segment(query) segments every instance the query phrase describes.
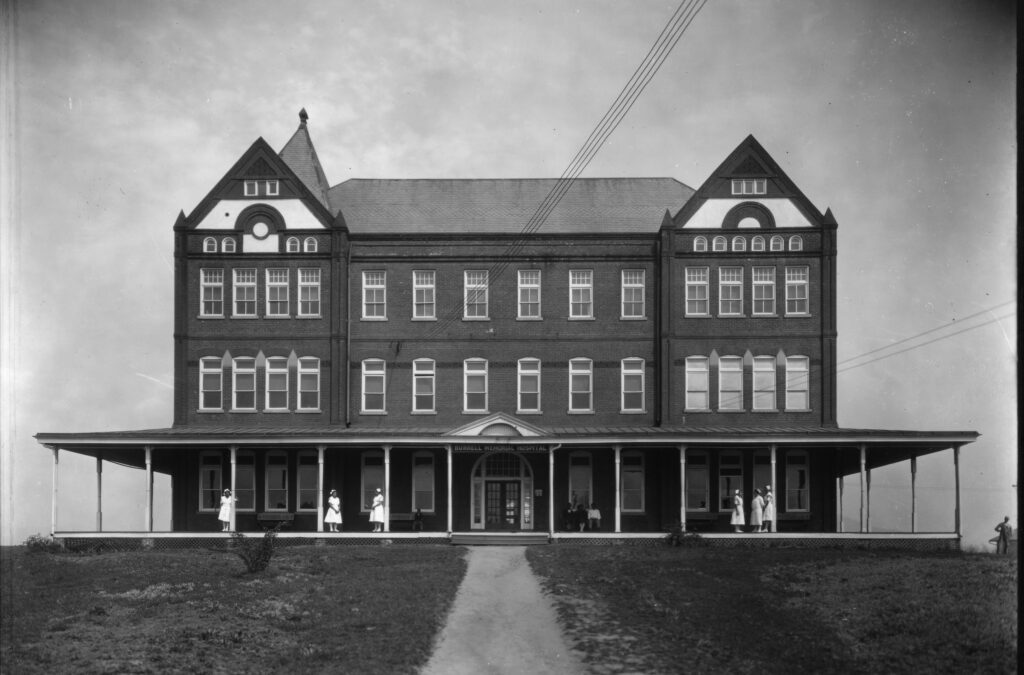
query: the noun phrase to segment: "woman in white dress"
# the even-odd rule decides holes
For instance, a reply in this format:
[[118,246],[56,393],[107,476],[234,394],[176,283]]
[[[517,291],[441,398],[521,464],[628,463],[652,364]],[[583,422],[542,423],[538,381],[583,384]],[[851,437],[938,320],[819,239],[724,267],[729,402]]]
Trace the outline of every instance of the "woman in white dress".
[[755,489],[755,496],[752,501],[750,524],[752,527],[752,532],[758,532],[761,530],[762,522],[762,515],[765,503],[760,489]]
[[222,525],[222,531],[230,531],[231,511],[236,500],[233,496],[230,489],[224,489],[220,503],[220,508],[218,518]]
[[384,498],[381,489],[377,487],[375,496],[373,498],[370,514],[370,521],[374,526],[373,532],[382,532],[384,521]]
[[771,487],[769,484],[765,489],[764,507],[763,512],[761,531],[770,533],[772,524],[775,519],[775,512],[776,510]]
[[324,522],[328,524],[331,532],[339,532],[338,526],[342,523],[342,518],[340,510],[340,499],[338,496],[337,491],[332,489],[328,501],[328,507]]
[[742,528],[745,524],[745,520],[743,506],[743,499],[740,490],[736,489],[734,492],[733,501],[733,508],[730,522],[734,527],[734,531],[738,533],[742,532]]

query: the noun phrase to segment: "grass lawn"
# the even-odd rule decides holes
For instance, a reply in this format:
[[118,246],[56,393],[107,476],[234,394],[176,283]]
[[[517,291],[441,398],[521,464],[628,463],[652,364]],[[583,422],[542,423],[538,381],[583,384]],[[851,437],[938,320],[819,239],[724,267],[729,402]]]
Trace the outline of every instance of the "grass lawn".
[[3,596],[0,671],[14,675],[33,673],[410,673],[426,662],[465,571],[464,550],[448,546],[280,547],[265,573],[249,574],[237,556],[208,550],[143,551],[94,555],[50,554],[18,547],[2,549]]
[[664,673],[845,672],[858,673],[927,672],[954,673],[1017,673],[1017,559],[983,554],[880,552],[786,549],[733,549],[570,546],[530,547],[527,558],[554,600],[569,638],[583,654],[589,673]]

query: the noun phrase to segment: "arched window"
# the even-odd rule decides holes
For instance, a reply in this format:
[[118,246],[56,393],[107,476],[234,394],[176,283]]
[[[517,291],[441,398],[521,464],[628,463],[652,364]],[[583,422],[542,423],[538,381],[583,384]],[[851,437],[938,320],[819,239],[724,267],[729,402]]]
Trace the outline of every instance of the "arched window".
[[732,251],[746,251],[746,241],[744,237],[737,236],[733,238],[732,243]]
[[765,242],[763,237],[759,236],[754,236],[751,242],[751,250],[757,252],[763,252],[765,249]]
[[309,253],[313,253],[317,252],[317,240],[313,237],[307,237],[304,241],[304,252]]
[[774,252],[784,250],[784,239],[780,236],[773,236],[770,241],[770,250]]
[[286,251],[289,253],[296,253],[300,252],[300,244],[298,238],[294,237],[289,237],[286,242]]
[[725,237],[721,236],[718,236],[713,239],[713,251],[718,252],[723,252],[727,250],[727,241]]
[[707,252],[707,240],[704,236],[699,236],[694,239],[693,246],[693,252]]
[[217,244],[216,240],[212,237],[208,237],[204,239],[203,246],[203,253],[213,253],[217,252]]
[[222,244],[222,252],[227,253],[235,253],[236,249],[236,242],[234,238],[228,238],[223,239]]
[[801,236],[797,235],[793,235],[789,241],[789,251],[803,251],[803,241]]

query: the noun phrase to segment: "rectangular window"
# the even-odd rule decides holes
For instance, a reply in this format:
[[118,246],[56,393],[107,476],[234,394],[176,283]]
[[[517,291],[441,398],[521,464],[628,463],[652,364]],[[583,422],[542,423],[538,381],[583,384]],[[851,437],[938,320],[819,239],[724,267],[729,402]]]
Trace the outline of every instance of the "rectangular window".
[[362,455],[361,490],[363,501],[360,508],[363,513],[370,511],[375,494],[377,489],[384,489],[384,468],[383,453],[369,452]]
[[786,512],[805,512],[809,510],[809,488],[808,455],[803,452],[791,451],[786,453]]
[[428,359],[418,359],[413,362],[413,388],[414,392],[412,412],[435,412],[435,361]]
[[570,389],[569,412],[593,412],[592,386],[593,376],[593,365],[591,359],[574,359],[569,362],[569,381]]
[[244,196],[257,196],[258,192],[257,181],[253,180],[245,180],[244,183]]
[[386,271],[364,271],[362,275],[363,279],[363,303],[362,318],[368,320],[386,320]]
[[594,501],[592,497],[592,466],[590,453],[584,452],[575,452],[570,455],[569,476],[569,491],[570,497],[569,502],[575,505],[582,504],[587,507]]
[[297,474],[296,478],[297,510],[302,511],[316,511],[318,506],[318,491],[319,468],[317,454],[310,452],[299,452],[297,460]]
[[255,269],[233,269],[234,282],[233,289],[234,317],[255,317],[257,312],[257,277]]
[[761,195],[766,194],[766,179],[734,179],[731,181],[732,195]]
[[424,271],[413,271],[413,319],[436,319],[435,303],[436,277],[435,271],[428,270]]
[[304,317],[319,317],[321,310],[321,271],[318,267],[308,269],[299,269],[299,310],[298,315]]
[[641,319],[645,317],[645,270],[622,270],[621,304],[621,318],[626,319]]
[[320,382],[320,363],[318,358],[312,357],[301,357],[298,363],[299,397],[298,410],[319,410]]
[[222,460],[220,452],[202,452],[199,457],[200,464],[199,469],[200,479],[199,510],[209,511],[219,509],[222,490]]
[[236,499],[236,511],[253,511],[255,507],[255,461],[253,453],[239,452],[236,457],[235,478],[235,489],[233,495]]
[[645,396],[644,392],[645,378],[645,363],[643,359],[632,358],[621,360],[621,412],[626,413],[645,412]]
[[786,410],[809,410],[809,358],[801,356],[795,356],[786,358]]
[[772,356],[760,356],[754,358],[753,369],[753,410],[776,410],[776,358]]
[[289,316],[289,269],[266,269],[266,316],[285,317]]
[[385,361],[376,359],[367,359],[362,362],[362,404],[361,413],[385,413],[386,387],[385,379],[386,371]]
[[763,316],[775,315],[775,267],[753,267],[753,314]]
[[709,511],[709,471],[707,454],[702,452],[687,451],[685,476],[686,496],[686,511]]
[[519,270],[518,275],[518,319],[541,319],[541,270]]
[[255,383],[256,379],[255,364],[255,359],[250,357],[234,358],[233,367],[233,410],[255,410]]
[[488,281],[489,274],[487,270],[467,270],[464,274],[464,319],[488,319]]
[[224,288],[223,290],[224,273],[222,269],[201,269],[201,316],[207,317],[218,316],[223,316]]
[[593,270],[570,270],[570,318],[593,318]]
[[636,513],[645,511],[644,484],[644,456],[638,453],[623,453],[621,460],[621,511],[627,513],[631,512]]
[[265,192],[267,196],[279,196],[279,180],[266,180],[265,183]]
[[786,315],[805,315],[809,313],[808,293],[809,267],[785,267],[786,283]]
[[200,410],[213,410],[220,411],[222,407],[223,382],[222,377],[222,357],[205,357],[200,360]]
[[741,357],[733,356],[724,356],[719,359],[719,410],[743,410],[743,366]]
[[413,511],[419,509],[426,513],[434,511],[435,482],[434,477],[434,458],[432,454],[424,452],[417,452],[413,458]]
[[486,412],[488,408],[488,361],[480,359],[469,359],[464,362],[464,412]]
[[705,357],[686,357],[686,399],[685,404],[686,410],[701,411],[710,410],[709,391],[709,360]]
[[686,278],[686,308],[685,315],[690,316],[707,316],[709,312],[709,268],[686,268],[685,272]]
[[735,267],[721,267],[719,271],[719,316],[740,316],[743,312],[743,269]]
[[287,511],[289,498],[287,456],[282,453],[270,453],[266,456],[265,477],[265,507],[267,511]]
[[266,394],[265,409],[281,411],[288,409],[289,384],[288,379],[288,359],[283,357],[272,357],[266,359]]
[[735,491],[743,489],[743,470],[741,456],[737,453],[723,453],[719,458],[719,511],[728,512],[733,509],[733,499]]
[[541,409],[541,362],[536,359],[520,359],[518,363],[518,408],[517,412],[534,412],[539,413]]

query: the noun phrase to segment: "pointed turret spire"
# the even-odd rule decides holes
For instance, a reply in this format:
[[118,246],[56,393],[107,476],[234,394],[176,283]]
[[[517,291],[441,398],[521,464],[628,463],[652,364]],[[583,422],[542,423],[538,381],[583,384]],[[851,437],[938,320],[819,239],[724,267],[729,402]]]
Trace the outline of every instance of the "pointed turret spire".
[[306,126],[308,119],[308,115],[304,107],[299,112],[300,126]]
[[303,107],[299,112],[300,123],[298,129],[279,154],[304,184],[323,205],[329,208],[327,193],[329,185],[311,140],[307,126],[308,114]]

